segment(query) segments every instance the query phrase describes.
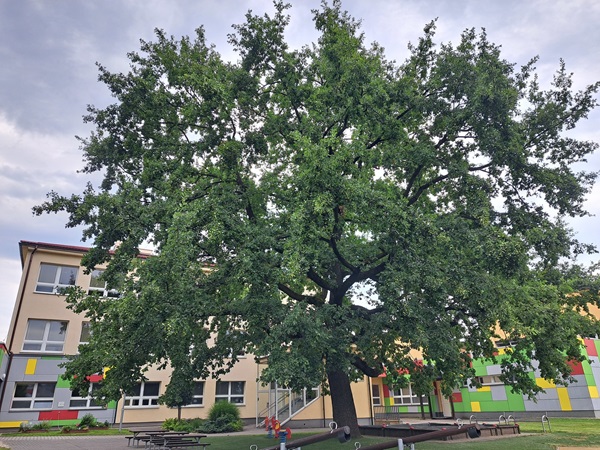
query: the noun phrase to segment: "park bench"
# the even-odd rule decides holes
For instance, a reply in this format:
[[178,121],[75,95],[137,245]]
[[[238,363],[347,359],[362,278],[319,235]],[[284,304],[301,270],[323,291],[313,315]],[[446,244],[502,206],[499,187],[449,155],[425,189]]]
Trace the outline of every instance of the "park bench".
[[374,409],[374,421],[376,425],[402,424],[404,422],[402,418],[402,414],[398,406],[375,406]]
[[198,448],[202,447],[203,450],[211,444],[207,443],[201,442],[202,437],[203,439],[207,435],[197,434],[182,434],[178,435],[170,434],[152,434],[146,446],[152,449],[164,449],[166,450],[182,448]]

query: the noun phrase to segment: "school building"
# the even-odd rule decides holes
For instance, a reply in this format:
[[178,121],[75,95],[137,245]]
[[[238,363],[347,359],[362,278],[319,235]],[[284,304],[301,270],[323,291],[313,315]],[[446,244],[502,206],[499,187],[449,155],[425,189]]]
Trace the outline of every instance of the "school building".
[[[80,265],[81,259],[89,249],[85,247],[26,241],[21,241],[19,245],[22,273],[6,343],[0,343],[0,428],[15,428],[24,422],[33,423],[48,421],[55,426],[76,424],[85,415],[91,413],[101,422],[116,424],[156,423],[177,416],[177,411],[158,404],[158,400],[169,381],[169,371],[152,369],[146,375],[147,381],[141,382],[132,396],[126,396],[105,406],[96,404],[90,394],[101,380],[101,375],[90,378],[91,383],[89,392],[79,392],[70,389],[69,381],[62,378],[63,370],[60,366],[68,355],[77,355],[78,346],[88,341],[90,329],[86,318],[66,308],[62,288],[77,285],[88,291],[97,291],[109,301],[120,294],[107,288],[99,278],[102,273],[101,266],[87,275]],[[406,417],[450,418],[493,415],[497,413],[523,414],[546,414],[560,416],[600,417],[600,400],[597,387],[600,382],[599,339],[582,339],[582,348],[589,360],[573,367],[573,374],[577,382],[567,387],[549,385],[535,373],[530,374],[547,391],[534,401],[513,393],[499,381],[500,365],[476,360],[474,366],[483,387],[475,389],[466,386],[456,390],[450,398],[444,398],[434,384],[430,395],[421,397],[412,392],[410,384],[405,388],[392,389],[385,384],[385,377],[366,378],[352,385],[359,424],[388,422]],[[251,355],[246,355],[225,375],[218,379],[196,380],[192,404],[182,408],[182,418],[205,418],[213,402],[226,400],[237,405],[244,421],[260,426],[265,417],[275,417],[284,425],[299,427],[325,427],[332,419],[331,401],[316,387],[297,394],[276,384],[265,385],[255,382],[268,361],[257,360]]]

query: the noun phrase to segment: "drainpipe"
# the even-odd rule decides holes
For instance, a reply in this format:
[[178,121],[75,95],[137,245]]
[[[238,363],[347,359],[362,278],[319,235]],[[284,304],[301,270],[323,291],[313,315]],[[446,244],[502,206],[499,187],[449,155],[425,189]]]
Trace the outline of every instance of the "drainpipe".
[[4,399],[8,379],[9,379],[12,362],[14,354],[12,348],[22,306],[24,295],[28,280],[33,257],[38,248],[37,244],[30,254],[24,281],[22,287],[21,294],[20,294],[16,313],[8,348],[7,349],[8,362],[6,370],[6,377],[2,385],[2,389],[0,393],[0,409],[1,409]]
[[367,376],[368,380],[368,385],[367,389],[368,389],[367,397],[369,400],[370,419],[371,425],[375,425],[374,418],[374,411],[372,393],[372,381],[371,377]]
[[327,425],[326,422],[326,415],[325,400],[325,396],[324,396],[321,391],[322,405],[323,424],[324,429]]

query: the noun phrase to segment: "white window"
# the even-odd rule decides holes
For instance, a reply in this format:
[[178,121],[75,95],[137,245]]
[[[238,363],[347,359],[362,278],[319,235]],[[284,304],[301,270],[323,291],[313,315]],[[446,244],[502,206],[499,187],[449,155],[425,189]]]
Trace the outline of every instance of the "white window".
[[30,351],[59,353],[63,350],[68,322],[64,321],[49,321],[45,320],[29,319],[23,347],[23,351]]
[[132,395],[126,396],[125,403],[125,407],[145,407],[158,406],[159,388],[161,383],[157,382],[142,382],[135,387]]
[[372,401],[374,406],[380,406],[381,404],[380,386],[376,384],[372,384]]
[[54,393],[56,386],[56,382],[41,382],[39,383],[16,383],[14,396],[11,406],[12,409],[52,409]]
[[244,394],[245,382],[241,381],[235,381],[229,382],[217,381],[216,388],[216,394],[215,401],[227,401],[231,403],[238,404],[244,404]]
[[53,265],[51,264],[42,263],[40,266],[40,271],[35,291],[39,293],[44,293],[61,294],[64,289],[75,285],[78,271],[78,267]]
[[118,290],[108,288],[107,283],[103,280],[102,276],[104,272],[103,270],[93,270],[91,274],[90,285],[88,290],[88,294],[93,294],[97,292],[104,297],[119,298],[120,294]]
[[86,344],[89,342],[91,335],[91,329],[90,322],[86,321],[87,322],[82,322],[82,326],[80,336],[79,344]]
[[477,379],[480,384],[484,386],[495,385],[502,385],[503,383],[498,375],[487,375],[485,376],[477,377]]
[[199,382],[194,382],[193,397],[190,405],[193,406],[202,406],[203,404],[204,386],[204,382],[202,381],[197,381]]
[[[412,386],[410,383],[407,387],[399,388],[393,389],[395,390],[390,390],[390,394],[393,398],[395,405],[410,405],[416,405],[420,404],[419,396],[416,393],[412,392]],[[423,399],[424,403],[427,403],[427,400],[425,396]]]
[[87,391],[82,392],[73,388],[69,405],[70,408],[98,408],[103,407],[93,399],[92,395],[96,390],[100,388],[100,383],[91,383]]

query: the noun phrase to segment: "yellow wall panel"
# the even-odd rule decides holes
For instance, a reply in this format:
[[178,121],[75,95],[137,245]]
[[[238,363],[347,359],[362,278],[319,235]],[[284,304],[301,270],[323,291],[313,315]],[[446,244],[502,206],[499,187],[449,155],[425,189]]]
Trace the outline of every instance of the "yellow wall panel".
[[474,412],[481,412],[480,402],[471,402],[471,411]]
[[13,422],[8,421],[6,422],[0,422],[0,428],[18,428],[23,421],[11,421]]
[[543,378],[536,378],[536,384],[544,389],[553,388],[557,387],[556,386],[554,383]]
[[588,386],[590,397],[591,398],[599,398],[599,394],[597,386]]
[[489,386],[482,386],[482,387],[477,389],[477,392],[489,392],[491,391],[491,387]]
[[25,371],[26,376],[27,375],[31,375],[35,374],[36,365],[37,363],[37,359],[31,358],[32,359],[28,359]]
[[557,391],[560,404],[563,411],[570,411],[573,409],[572,408],[567,388],[562,387],[564,388],[558,388],[556,389]]

